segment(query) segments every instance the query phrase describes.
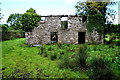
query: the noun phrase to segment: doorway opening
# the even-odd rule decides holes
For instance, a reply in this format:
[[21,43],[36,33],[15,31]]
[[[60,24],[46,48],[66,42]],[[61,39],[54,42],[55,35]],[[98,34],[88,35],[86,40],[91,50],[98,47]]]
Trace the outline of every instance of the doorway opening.
[[51,42],[58,42],[58,33],[56,32],[50,32],[51,36]]
[[78,44],[85,43],[85,32],[78,32]]

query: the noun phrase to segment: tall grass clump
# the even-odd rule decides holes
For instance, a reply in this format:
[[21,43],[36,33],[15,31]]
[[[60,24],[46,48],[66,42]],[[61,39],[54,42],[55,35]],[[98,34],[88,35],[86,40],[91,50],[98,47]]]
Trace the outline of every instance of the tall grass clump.
[[84,67],[85,69],[86,65],[87,54],[86,51],[87,47],[86,44],[84,44],[80,46],[78,50],[78,53],[77,53],[75,58],[78,65],[79,66],[83,68]]
[[91,76],[89,73],[90,78],[94,79],[95,80],[116,80],[116,78],[113,72],[109,67],[109,62],[104,60],[105,59],[99,58],[93,58],[92,62],[91,63],[90,69],[89,69],[91,73]]
[[50,54],[50,59],[52,60],[56,60],[57,58],[57,53],[53,52],[51,53]]
[[74,70],[82,68],[86,68],[86,57],[87,59],[86,48],[87,48],[86,45],[81,45],[78,50],[78,53],[74,54],[70,56],[69,53],[65,53],[64,56],[59,64],[60,67],[65,68],[70,68]]
[[61,68],[69,68],[70,64],[69,66],[70,60],[70,59],[68,55],[68,53],[64,53],[64,55],[62,59],[58,62],[58,66]]
[[43,54],[45,49],[44,46],[41,46],[38,54],[42,55]]
[[62,48],[62,43],[57,43],[58,48],[62,49],[60,48]]

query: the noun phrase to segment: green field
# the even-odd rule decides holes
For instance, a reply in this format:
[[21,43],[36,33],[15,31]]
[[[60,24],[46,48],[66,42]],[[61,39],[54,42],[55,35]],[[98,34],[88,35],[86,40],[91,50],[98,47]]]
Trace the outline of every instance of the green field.
[[[113,76],[113,80],[117,79],[116,80],[120,79],[119,74],[120,76],[120,48],[119,46],[115,46],[103,45],[102,44],[98,45],[87,45],[84,48],[80,47],[85,45],[64,44],[56,44],[58,43],[52,44],[43,45],[40,47],[30,47],[30,46],[25,44],[25,39],[23,38],[19,39],[11,40],[1,42],[0,44],[2,44],[2,72],[3,78],[79,78],[83,79],[87,78],[91,78],[91,76],[95,78],[97,78],[94,76],[103,76],[107,78]],[[81,60],[85,61],[85,66],[81,66],[84,65],[78,61]],[[98,72],[96,72],[94,71],[98,69],[99,69]],[[101,75],[102,72],[102,74],[104,73],[106,75]],[[79,53],[81,57],[79,57]],[[83,54],[83,55],[81,54],[82,52]]]

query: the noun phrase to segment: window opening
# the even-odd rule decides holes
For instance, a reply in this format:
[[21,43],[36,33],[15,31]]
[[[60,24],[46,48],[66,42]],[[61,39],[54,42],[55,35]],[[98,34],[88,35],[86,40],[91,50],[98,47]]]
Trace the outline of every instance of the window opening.
[[45,19],[47,19],[45,17],[41,17],[41,19],[40,23],[43,24],[45,23]]
[[66,17],[62,17],[61,20],[61,28],[64,30],[68,28],[68,18]]

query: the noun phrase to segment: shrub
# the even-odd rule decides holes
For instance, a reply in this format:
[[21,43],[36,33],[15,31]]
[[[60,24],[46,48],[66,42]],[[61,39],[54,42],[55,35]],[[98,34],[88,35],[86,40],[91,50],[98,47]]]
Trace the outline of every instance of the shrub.
[[77,63],[78,61],[78,66],[82,67],[86,67],[86,57],[87,59],[86,48],[87,48],[86,45],[81,45],[79,48],[78,53],[77,53],[75,58],[76,60]]
[[50,46],[48,49],[50,51],[54,49]]
[[44,52],[43,56],[44,54],[44,57],[47,57],[48,56],[46,52]]
[[62,56],[59,52],[57,55],[57,59],[61,59],[62,57]]
[[59,61],[58,66],[61,68],[69,68],[69,60],[68,53],[65,53],[65,54],[61,60]]
[[86,51],[86,45],[81,45],[79,48],[79,50],[77,54],[73,54],[72,56],[69,56],[69,53],[65,53],[62,60],[61,61],[59,65],[61,68],[66,68],[77,69],[81,67],[84,68],[86,67],[86,60],[87,56]]
[[13,40],[17,38],[14,36],[10,36],[10,40]]
[[57,59],[57,53],[54,52],[50,54],[50,59],[53,60]]
[[62,52],[60,52],[61,55],[65,55],[64,54],[63,50]]
[[91,79],[92,78],[96,80],[114,80],[115,79],[115,75],[114,74],[110,69],[108,66],[108,61],[103,60],[105,59],[99,58],[94,58],[92,61],[90,69],[92,73],[93,74],[89,75]]

